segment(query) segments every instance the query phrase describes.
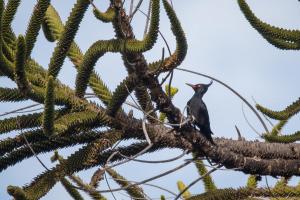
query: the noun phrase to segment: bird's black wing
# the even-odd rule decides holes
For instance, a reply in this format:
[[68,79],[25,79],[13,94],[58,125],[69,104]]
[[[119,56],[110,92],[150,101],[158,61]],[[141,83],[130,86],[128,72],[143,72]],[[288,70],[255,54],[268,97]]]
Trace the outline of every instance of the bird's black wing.
[[190,101],[191,101],[190,99],[187,103],[187,109],[186,107],[187,111],[187,116],[190,116]]
[[[190,117],[192,118],[189,120],[193,120],[194,116],[193,118],[190,107],[191,103],[191,98],[187,103],[187,109],[186,107],[187,111],[187,116]],[[196,130],[195,123],[194,125],[192,121],[191,124]]]
[[208,111],[204,102],[203,101],[203,105],[205,109],[202,110],[202,115],[206,116],[205,117],[205,120],[203,128],[209,133],[210,131],[210,134],[213,134],[212,130],[211,132],[210,123]]

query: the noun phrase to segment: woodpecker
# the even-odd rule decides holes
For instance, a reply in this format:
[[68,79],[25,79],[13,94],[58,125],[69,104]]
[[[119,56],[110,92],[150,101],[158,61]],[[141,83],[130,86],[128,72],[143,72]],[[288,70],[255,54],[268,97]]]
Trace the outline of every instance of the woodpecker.
[[215,144],[213,141],[212,136],[211,136],[213,133],[210,128],[210,124],[208,112],[207,108],[205,104],[202,99],[204,94],[207,92],[208,88],[212,83],[212,81],[208,84],[198,84],[194,85],[186,83],[188,86],[192,87],[195,93],[194,94],[191,99],[187,102],[187,114],[194,120],[193,125],[198,127],[199,128],[201,133],[213,144]]

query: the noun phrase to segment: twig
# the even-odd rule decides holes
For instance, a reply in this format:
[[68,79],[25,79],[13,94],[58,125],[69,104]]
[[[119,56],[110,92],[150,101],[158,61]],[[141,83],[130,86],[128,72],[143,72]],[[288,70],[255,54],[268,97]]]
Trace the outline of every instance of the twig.
[[172,169],[160,174],[144,180],[133,184],[128,185],[124,187],[114,189],[110,190],[100,190],[97,192],[104,193],[105,193],[113,191],[117,191],[124,190],[130,187],[137,186],[135,185],[140,185],[148,182],[162,177],[174,172],[186,166],[191,163],[191,161],[187,161],[189,162],[186,162]]
[[134,0],[131,0],[130,5],[129,16],[133,15],[132,14],[134,2]]
[[[164,41],[164,43],[165,43],[168,50],[170,57],[172,53],[171,52],[170,48],[166,39],[163,34],[162,34],[160,30],[158,30],[159,35],[161,36]],[[138,11],[142,13],[146,18],[151,18],[148,16],[146,16],[148,15],[141,10],[139,8]]]
[[[147,33],[150,20],[150,17],[147,17],[144,31],[144,37],[145,37]],[[148,7],[148,11],[147,16],[150,16],[151,9],[151,5],[152,1],[150,0],[149,3]]]
[[173,77],[174,70],[171,70],[171,75],[169,81],[168,94],[169,98],[171,98],[171,88]]
[[[110,166],[105,165],[104,170],[106,170],[106,169],[121,165],[130,161],[141,155],[149,150],[153,145],[153,144],[151,141],[147,132],[146,125],[145,120],[146,122],[146,116],[151,115],[149,114],[153,112],[153,109],[145,114],[144,115],[142,123],[143,132],[146,140],[148,144],[148,146],[146,147],[141,151],[135,155],[130,158],[132,159],[127,159],[117,163]],[[125,85],[125,86],[127,90],[128,94],[133,101],[134,101],[135,105],[135,107],[139,108],[144,114],[145,112],[135,101],[130,92],[126,84]],[[118,154],[118,151],[117,151],[113,153],[112,153],[108,159],[106,163],[109,163],[112,158],[117,154]]]
[[144,193],[146,192],[143,192],[143,196],[144,195],[148,198],[142,197],[138,197],[126,194],[126,193],[119,192],[118,194],[123,195],[121,196],[127,197],[131,200],[146,200],[144,199],[154,200],[154,199],[149,197],[149,196]]
[[239,129],[235,124],[235,128],[237,132],[238,136],[238,140],[242,141],[243,139],[243,138]]
[[[152,145],[151,139],[149,137],[146,126],[146,117],[147,115],[144,115],[142,123],[142,127],[144,135],[145,135],[146,140],[150,146],[151,145]],[[152,111],[151,111],[147,113],[149,115]]]
[[[117,152],[113,152],[108,158],[105,164],[103,169],[100,168],[95,171],[91,178],[90,183],[91,186],[96,187],[96,186],[101,179],[102,175],[105,174],[106,169],[108,168],[108,164],[112,158],[116,155],[118,151]],[[120,139],[119,141],[114,144],[115,145],[111,147],[112,152],[117,146],[118,146],[121,141]]]
[[[186,119],[186,120],[179,124],[175,124],[161,121],[158,119],[157,119],[150,115],[146,113],[143,114],[145,114],[149,117],[157,121],[162,124],[172,126],[180,127],[184,125],[190,121],[192,120],[189,118]],[[125,102],[125,104],[130,106],[143,112],[144,111],[140,108],[129,102]]]
[[[225,171],[229,171],[238,170],[241,168],[229,168],[231,169],[223,168],[218,168],[214,166],[205,164],[206,163],[200,163],[202,164],[206,167],[208,167],[212,169],[215,169]],[[191,160],[196,163],[197,163],[199,159],[187,159],[184,161]]]
[[219,83],[228,89],[241,99],[254,113],[257,117],[261,123],[267,133],[269,133],[268,129],[266,125],[258,113],[252,105],[241,95],[235,90],[228,85],[221,81],[211,76],[201,73],[186,69],[180,68],[175,68],[176,70],[183,71],[194,74],[199,75],[204,77],[209,78]]
[[267,176],[265,176],[265,181],[269,192],[271,197],[275,198],[275,199],[279,200],[272,192],[269,186]]
[[255,126],[252,126],[252,125],[249,121],[245,113],[243,103],[242,105],[242,111],[244,118],[245,119],[247,123],[254,132],[261,137],[263,136],[253,127]]
[[146,127],[146,120],[147,116],[151,114],[151,113],[155,111],[151,110],[149,112],[145,112],[137,103],[132,96],[126,84],[125,85],[125,86],[130,97],[137,107],[139,107],[142,111],[144,115],[143,117],[142,126],[143,131],[145,138],[149,145],[147,148],[149,149],[150,147],[151,149],[152,143],[149,137]]
[[127,197],[131,200],[144,200],[148,199],[150,200],[154,200],[155,199],[151,198],[146,194],[144,193],[146,192],[142,192],[145,197],[138,197],[126,194],[126,193],[119,192],[118,194],[122,195],[123,196]]
[[[183,116],[188,106],[186,105],[183,110],[183,112],[182,110],[183,115],[181,115],[180,124],[184,123],[183,122],[182,119],[183,121]],[[192,123],[193,121],[193,115],[192,117]],[[182,126],[178,127],[181,128],[181,127]]]
[[131,94],[126,84],[125,85],[125,86],[129,96],[132,100],[137,108],[143,112],[143,114],[147,113],[142,109],[140,105],[138,105],[138,104],[134,99]]
[[[124,59],[125,59],[127,64],[129,64],[129,65],[134,67],[135,66],[138,64],[135,62],[131,62],[126,58],[128,57],[124,57]],[[124,43],[124,49],[125,47],[126,39]]]
[[161,60],[159,66],[154,72],[154,74],[156,74],[162,66],[164,61],[165,54],[165,50],[166,49],[162,48],[162,55]]
[[[165,122],[162,121],[158,119],[143,111],[143,109],[138,106],[134,105],[137,103],[135,101],[135,104],[134,104],[130,102],[126,101],[123,103],[131,107],[143,112],[146,115],[152,119],[155,120],[161,124],[167,125],[170,126],[176,126],[180,127],[186,124],[190,121],[194,119],[192,119],[188,118],[184,121],[183,122],[181,118],[181,122],[180,124],[176,124]],[[96,97],[96,95],[89,94],[90,96],[85,98],[91,98],[93,97],[91,96]],[[184,110],[186,109],[185,107]]]
[[160,84],[161,87],[168,78],[171,74],[172,71],[169,71],[169,72],[162,80]]
[[98,9],[97,8],[93,2],[92,0],[89,0],[90,3],[94,9]]
[[[153,184],[145,183],[142,185],[144,185],[157,188],[161,190],[169,193],[175,196],[177,195],[173,192],[167,189],[160,186],[155,185]],[[120,179],[114,178],[115,180],[126,181],[125,179]],[[139,183],[136,181],[129,180],[129,182],[135,183]]]
[[36,111],[43,110],[43,108],[36,108],[38,109],[34,109],[25,111],[18,111],[14,113],[30,113]]
[[115,200],[117,200],[115,196],[114,197],[114,192],[112,191],[109,183],[107,179],[106,172],[104,175],[106,183],[111,193],[111,194]]
[[23,137],[26,143],[26,144],[32,153],[41,165],[48,171],[50,171],[48,167],[44,164],[35,152],[33,148],[32,148],[25,135],[24,133],[23,135],[23,132],[19,122],[19,120],[17,120],[17,124],[20,130],[21,130],[21,134]]
[[140,0],[136,6],[135,9],[129,17],[130,19],[129,23],[131,23],[132,20],[137,11],[137,9],[138,11],[140,7],[143,1],[144,0]]
[[3,113],[4,114],[0,114],[0,117],[15,113],[19,111],[20,111],[30,108],[35,107],[41,104],[38,103],[36,104],[34,104],[24,107],[18,109]]
[[[116,155],[118,154],[118,151],[116,151],[112,153],[108,158],[106,162],[105,167],[109,162],[110,164],[111,159]],[[117,164],[119,164],[118,162]],[[109,168],[111,168],[110,166]],[[106,170],[106,167],[105,168]]]
[[221,165],[220,165],[216,168],[214,168],[209,171],[202,176],[198,178],[191,183],[183,190],[178,194],[174,200],[176,200],[180,198],[182,194],[183,194],[191,187],[199,181],[201,180],[208,175],[215,171],[219,168],[223,166]]
[[72,186],[75,188],[86,192],[90,194],[91,195],[95,193],[98,193],[95,188],[90,185],[86,183],[84,183],[84,182],[79,176],[73,175],[69,175],[68,177],[78,186]]
[[123,158],[129,159],[133,161],[145,163],[164,163],[171,162],[177,160],[181,158],[185,155],[187,154],[188,150],[184,150],[186,151],[183,151],[183,153],[173,158],[168,159],[164,160],[152,160],[154,161],[148,160],[134,159],[130,157],[124,155],[120,152],[118,152],[120,156],[125,157]]
[[[148,151],[153,145],[153,144],[148,145],[150,144],[148,144],[143,150],[136,154],[131,157],[129,158],[131,159],[127,159],[119,162],[115,164],[109,166],[105,166],[104,168],[106,171],[106,169],[115,167],[126,163],[132,160]],[[113,156],[109,159],[111,160],[114,156],[118,154],[118,151],[114,152],[111,156]],[[109,163],[108,161],[107,163]]]

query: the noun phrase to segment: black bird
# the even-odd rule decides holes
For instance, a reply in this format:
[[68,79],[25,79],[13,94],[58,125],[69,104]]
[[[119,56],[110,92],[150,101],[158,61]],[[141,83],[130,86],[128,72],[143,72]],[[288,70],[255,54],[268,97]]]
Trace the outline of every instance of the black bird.
[[198,127],[199,128],[201,133],[213,144],[215,144],[213,140],[211,135],[213,134],[210,128],[210,124],[208,112],[207,108],[205,104],[202,99],[204,94],[207,92],[208,88],[212,83],[212,81],[208,84],[198,84],[194,85],[186,83],[189,86],[193,88],[195,92],[191,99],[187,102],[187,112],[188,116],[191,116],[194,120],[194,121],[193,125]]

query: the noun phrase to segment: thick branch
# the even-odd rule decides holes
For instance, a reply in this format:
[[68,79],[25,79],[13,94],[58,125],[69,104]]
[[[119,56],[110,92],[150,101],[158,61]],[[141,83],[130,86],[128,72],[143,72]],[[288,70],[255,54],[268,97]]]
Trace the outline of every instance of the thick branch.
[[278,158],[285,159],[300,159],[300,145],[295,143],[286,144],[278,143],[269,143],[254,141],[240,141],[229,139],[222,138],[214,139],[214,140],[218,145],[219,147],[226,148],[235,153],[238,153],[243,155],[247,157],[258,157],[264,159],[274,159]]

